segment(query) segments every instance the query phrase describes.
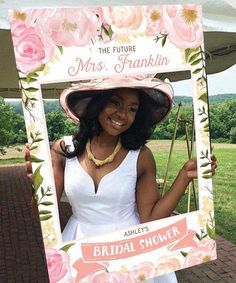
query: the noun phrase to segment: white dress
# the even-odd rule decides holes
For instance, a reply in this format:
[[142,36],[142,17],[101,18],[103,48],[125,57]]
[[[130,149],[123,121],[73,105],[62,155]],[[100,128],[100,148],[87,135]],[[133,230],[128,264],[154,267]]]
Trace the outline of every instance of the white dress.
[[[118,167],[103,177],[100,182],[96,194],[95,189],[94,181],[81,165],[77,157],[66,159],[64,180],[65,192],[72,207],[72,214],[62,234],[63,241],[68,241],[115,231],[140,223],[136,210],[135,191],[137,176],[137,161],[140,150],[130,150],[124,159]],[[174,271],[154,279],[148,279],[145,283],[175,283],[177,280]],[[67,139],[65,144],[68,144]]]

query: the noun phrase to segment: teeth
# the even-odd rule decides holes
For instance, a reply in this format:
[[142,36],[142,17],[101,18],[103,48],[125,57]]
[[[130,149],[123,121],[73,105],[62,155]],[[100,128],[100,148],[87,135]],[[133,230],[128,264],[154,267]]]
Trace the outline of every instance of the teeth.
[[117,124],[115,125],[121,126],[124,124],[119,122],[118,122],[111,119],[112,123]]

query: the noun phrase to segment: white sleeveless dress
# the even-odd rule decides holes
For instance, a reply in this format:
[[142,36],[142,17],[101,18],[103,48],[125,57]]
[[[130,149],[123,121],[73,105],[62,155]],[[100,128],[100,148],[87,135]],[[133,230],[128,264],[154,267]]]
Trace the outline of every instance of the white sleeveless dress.
[[[98,186],[96,194],[95,189],[94,181],[81,165],[77,157],[66,159],[64,182],[65,192],[72,207],[72,214],[62,234],[63,241],[68,241],[115,231],[140,223],[139,218],[136,212],[135,192],[137,176],[137,161],[140,150],[130,150],[120,165],[111,172],[105,175],[101,180]],[[146,280],[145,283],[175,283],[177,280],[174,272],[169,273],[158,277],[159,278]],[[66,144],[69,144],[66,139]]]

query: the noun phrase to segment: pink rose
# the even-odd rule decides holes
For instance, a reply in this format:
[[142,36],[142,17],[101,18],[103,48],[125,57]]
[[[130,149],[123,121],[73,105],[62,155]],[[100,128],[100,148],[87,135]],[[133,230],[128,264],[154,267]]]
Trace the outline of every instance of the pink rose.
[[135,282],[143,281],[146,280],[153,275],[154,267],[153,263],[149,262],[143,262],[136,265],[132,268],[130,272],[135,280]]
[[112,283],[123,283],[122,278],[122,276],[117,272],[97,272],[88,277],[87,281],[85,282],[94,283],[103,283],[107,282]]
[[198,247],[191,249],[185,259],[184,267],[186,267],[195,265],[210,261],[214,259],[216,259],[216,244],[214,240],[208,239],[205,238],[198,243]]
[[50,283],[70,283],[74,282],[70,271],[70,260],[69,255],[65,252],[61,250],[57,250],[53,248],[47,248],[46,251],[46,255],[48,271],[49,275]]
[[177,270],[181,268],[181,264],[179,260],[173,257],[165,256],[163,256],[159,258],[156,264],[156,275],[160,275],[164,273],[167,273],[172,271]]
[[163,18],[163,6],[147,6],[146,10],[147,26],[147,35],[151,36],[155,36],[159,34],[157,33],[164,32],[165,32]]
[[13,40],[13,44],[15,53],[17,68],[22,72],[26,74],[30,73],[49,61],[52,55],[53,51],[53,47],[44,43],[43,39],[39,35],[34,27],[27,26],[23,21],[17,20],[13,20],[11,23],[12,36]]
[[191,48],[195,48],[200,46],[203,42],[203,33],[201,21],[202,14],[201,9],[199,5],[191,4],[186,5],[178,5],[166,6],[165,26],[166,32],[167,30],[169,40],[179,48],[184,48],[182,49]]
[[[100,17],[102,17],[102,12],[98,9],[92,10],[88,8],[80,9],[64,8],[59,9],[55,9],[52,11],[46,9],[44,13],[39,13],[36,20],[35,25],[36,28],[40,34],[46,34],[55,45],[67,47],[74,46],[83,46],[89,44],[92,39],[96,39],[98,34],[97,30],[101,27],[101,22]],[[37,15],[32,15],[35,17]]]
[[114,32],[115,36],[119,38],[126,37],[130,35],[136,35],[145,31],[146,27],[146,26],[143,15],[143,11],[142,7],[130,7],[126,6],[118,7],[113,6],[115,7],[105,7],[104,10],[104,20],[107,24],[111,26],[112,31]]

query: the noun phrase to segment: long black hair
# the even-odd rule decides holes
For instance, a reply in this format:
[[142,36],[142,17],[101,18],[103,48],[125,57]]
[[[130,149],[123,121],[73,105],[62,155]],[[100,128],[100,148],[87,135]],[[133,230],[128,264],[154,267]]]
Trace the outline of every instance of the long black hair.
[[[99,113],[103,110],[106,105],[109,98],[115,94],[114,90],[103,90],[99,95],[93,95],[86,109],[86,115],[80,119],[79,132],[73,137],[74,151],[70,151],[68,146],[66,146],[62,140],[61,144],[61,148],[64,154],[67,158],[71,158],[82,154],[85,148],[87,141],[91,138],[95,136],[99,136],[102,129],[100,124],[98,118]],[[150,105],[155,102],[145,93],[141,90],[138,91],[139,97],[139,107],[135,117],[135,119],[131,127],[120,135],[121,139],[121,143],[123,147],[129,150],[134,150],[138,149],[145,144],[150,137],[154,128],[154,123],[153,118],[150,111]]]

